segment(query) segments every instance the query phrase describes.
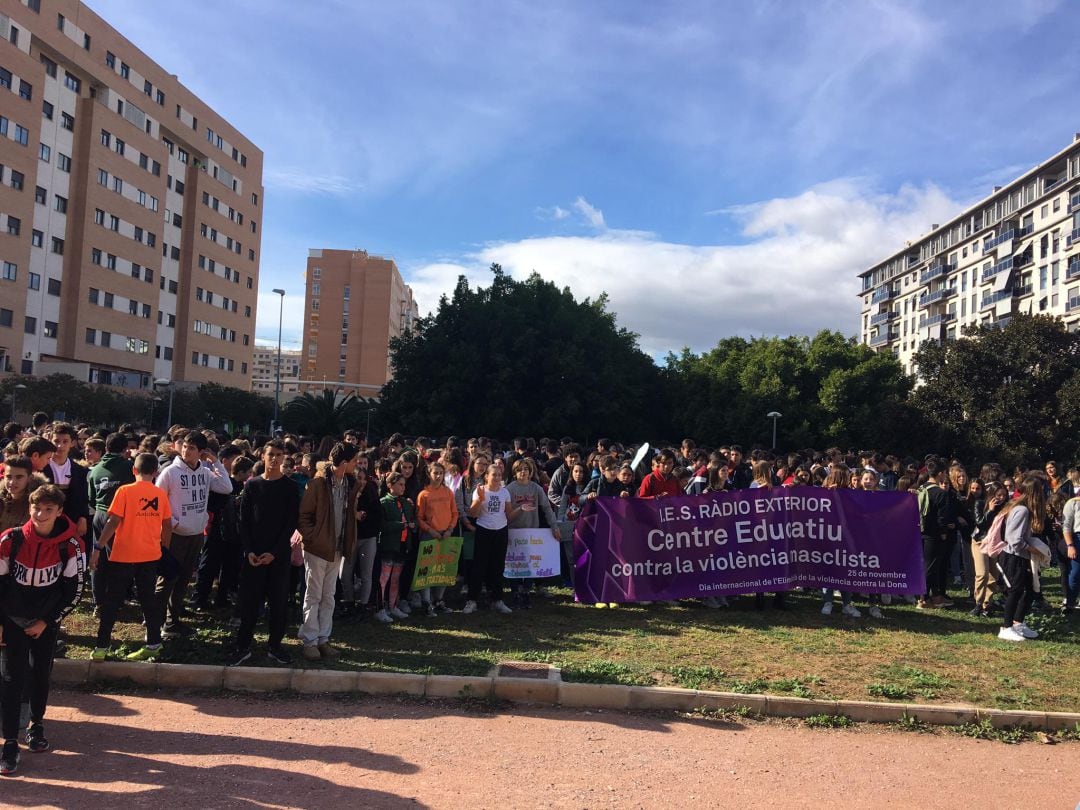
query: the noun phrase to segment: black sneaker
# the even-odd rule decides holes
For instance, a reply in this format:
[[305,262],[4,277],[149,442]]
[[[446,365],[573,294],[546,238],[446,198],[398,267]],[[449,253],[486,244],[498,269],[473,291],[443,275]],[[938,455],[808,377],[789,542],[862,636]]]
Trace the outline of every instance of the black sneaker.
[[267,653],[268,658],[281,665],[289,665],[292,661],[290,654],[280,645],[276,645],[268,648]]
[[0,775],[6,776],[13,775],[16,771],[18,767],[20,757],[18,743],[16,740],[9,740],[4,743],[2,754],[0,754]]
[[42,723],[31,723],[26,736],[27,745],[30,751],[34,753],[40,753],[49,750],[50,745],[44,734],[44,728]]
[[235,649],[230,657],[228,667],[239,666],[250,660],[252,656],[251,648]]
[[178,620],[166,624],[163,628],[162,633],[165,638],[182,638],[192,636],[194,631],[190,626]]

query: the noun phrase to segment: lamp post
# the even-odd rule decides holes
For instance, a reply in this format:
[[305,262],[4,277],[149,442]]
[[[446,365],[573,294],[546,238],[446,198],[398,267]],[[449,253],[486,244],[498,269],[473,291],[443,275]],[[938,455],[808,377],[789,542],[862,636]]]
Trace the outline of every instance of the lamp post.
[[771,418],[773,422],[772,431],[772,449],[776,450],[777,434],[777,420],[782,417],[782,414],[776,411],[772,411],[767,414],[767,418]]
[[161,402],[161,398],[155,396],[151,397],[150,404],[149,429],[150,432],[153,432],[154,428],[154,412],[156,403]]
[[15,385],[14,386],[12,392],[12,402],[11,421],[14,422],[16,415],[16,400],[17,392],[21,390],[26,390],[26,386],[20,383]]
[[277,359],[275,377],[275,390],[273,420],[271,428],[271,433],[278,427],[279,411],[281,359],[282,343],[283,301],[284,300],[285,290],[276,288],[271,291],[280,296],[279,303],[279,330],[277,348]]
[[172,424],[173,404],[173,398],[175,387],[173,383],[170,379],[161,378],[154,380],[154,386],[168,386],[169,392],[166,433]]

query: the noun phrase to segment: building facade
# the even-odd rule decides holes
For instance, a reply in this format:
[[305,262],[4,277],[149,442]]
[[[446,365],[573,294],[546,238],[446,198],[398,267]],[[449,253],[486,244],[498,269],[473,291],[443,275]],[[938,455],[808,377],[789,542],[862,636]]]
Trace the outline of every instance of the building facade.
[[91,382],[146,390],[156,377],[191,384],[208,382],[248,389],[254,343],[263,197],[261,151],[160,66],[78,0],[6,0],[0,7],[0,292],[0,371],[42,375],[61,370]]
[[358,251],[312,249],[307,262],[303,342],[302,388],[306,391],[319,391],[327,387],[345,393],[352,391],[365,398],[378,397],[382,386],[390,379],[389,341],[411,328],[419,314],[411,288],[405,284],[393,260]]
[[930,232],[861,274],[861,338],[868,346],[897,355],[909,373],[914,371],[912,359],[922,341],[956,339],[969,324],[1004,326],[1015,313],[1047,314],[1062,317],[1070,330],[1080,329],[1080,133],[1069,146],[943,225],[934,224]]
[[[251,382],[251,390],[256,393],[274,397],[277,381],[276,372],[278,360],[277,346],[263,346],[255,345],[253,354]],[[302,353],[297,350],[282,349],[281,356],[280,390],[284,398],[286,394],[290,398],[300,391],[300,368]]]

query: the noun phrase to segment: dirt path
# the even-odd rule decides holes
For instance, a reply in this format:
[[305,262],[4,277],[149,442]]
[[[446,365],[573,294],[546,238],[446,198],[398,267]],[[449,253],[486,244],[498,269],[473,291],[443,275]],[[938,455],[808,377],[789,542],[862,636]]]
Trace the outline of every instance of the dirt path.
[[115,793],[126,793],[122,807],[266,807],[357,808],[538,808],[801,807],[806,806],[883,807],[1076,808],[1080,797],[1080,745],[1006,745],[961,738],[878,730],[820,731],[774,723],[736,723],[607,712],[540,709],[494,714],[475,712],[458,703],[413,703],[391,699],[360,699],[179,695],[175,697],[102,695],[56,691],[47,726],[55,751],[38,756],[24,752],[18,777],[0,781],[0,803],[6,806],[117,807]]

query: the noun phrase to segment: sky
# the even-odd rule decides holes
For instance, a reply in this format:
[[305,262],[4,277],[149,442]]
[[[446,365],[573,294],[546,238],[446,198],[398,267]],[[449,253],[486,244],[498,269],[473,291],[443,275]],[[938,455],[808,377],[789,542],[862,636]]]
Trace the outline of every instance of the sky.
[[1059,0],[698,0],[413,1],[321,0],[185,0],[184,7],[141,0],[91,0],[90,6],[264,150],[265,195],[257,340],[277,341],[277,287],[285,289],[284,344],[298,349],[308,248],[360,249],[394,259],[426,315],[462,276],[486,286],[492,261],[517,278],[534,271],[585,299],[607,291],[619,324],[639,334],[641,347],[660,362],[668,351],[707,351],[725,336],[812,334],[826,327],[854,335],[858,328],[858,274],[1067,145],[1079,127],[1080,4]]

